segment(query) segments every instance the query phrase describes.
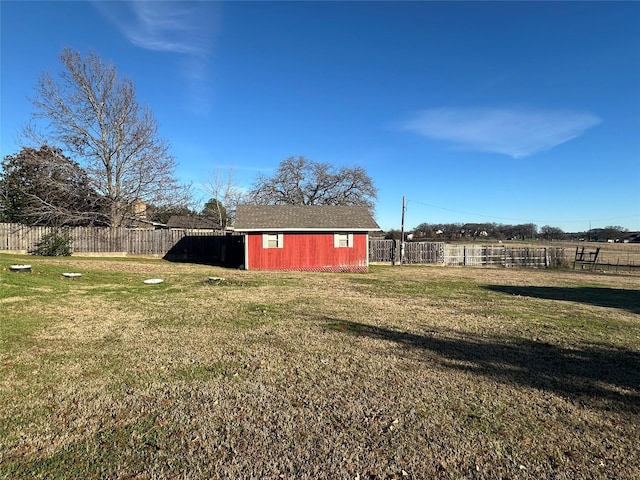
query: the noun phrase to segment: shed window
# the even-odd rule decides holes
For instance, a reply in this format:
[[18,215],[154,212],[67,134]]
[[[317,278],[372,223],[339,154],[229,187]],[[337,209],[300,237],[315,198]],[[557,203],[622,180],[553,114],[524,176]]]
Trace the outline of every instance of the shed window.
[[283,239],[284,235],[280,233],[264,233],[262,239],[263,237],[263,249],[278,248],[283,248]]
[[353,248],[353,234],[341,233],[335,233],[334,236],[334,248]]

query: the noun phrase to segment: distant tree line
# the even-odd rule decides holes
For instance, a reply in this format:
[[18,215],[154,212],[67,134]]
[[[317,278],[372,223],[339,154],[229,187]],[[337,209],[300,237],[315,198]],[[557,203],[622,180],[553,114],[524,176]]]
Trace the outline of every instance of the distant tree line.
[[[621,241],[629,231],[619,226],[611,226],[593,229],[586,231],[568,233],[557,227],[546,225],[540,228],[532,223],[514,225],[493,223],[421,223],[412,230],[406,232],[407,240],[421,241],[490,240],[511,240],[528,241],[539,240],[552,241],[557,240],[610,241]],[[386,233],[387,238],[400,239],[400,231],[392,230]]]

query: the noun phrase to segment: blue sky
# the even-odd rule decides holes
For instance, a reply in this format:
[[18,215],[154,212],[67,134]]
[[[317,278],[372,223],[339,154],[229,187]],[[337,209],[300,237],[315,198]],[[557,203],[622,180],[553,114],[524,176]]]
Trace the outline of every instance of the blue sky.
[[375,216],[382,229],[400,228],[403,195],[407,200],[405,225],[408,230],[421,223],[490,222],[509,224],[528,223],[557,226],[569,232],[614,225],[640,232],[640,2],[244,2],[116,2],[0,1],[1,40],[1,157],[20,151],[17,134],[33,110],[28,100],[41,72],[60,72],[59,53],[67,46],[84,53],[93,50],[136,84],[138,100],[152,109],[179,165],[178,177],[197,186],[211,178],[216,170],[233,170],[234,182],[249,189],[259,172],[270,175],[287,156],[302,155],[319,162],[365,168],[380,191]]

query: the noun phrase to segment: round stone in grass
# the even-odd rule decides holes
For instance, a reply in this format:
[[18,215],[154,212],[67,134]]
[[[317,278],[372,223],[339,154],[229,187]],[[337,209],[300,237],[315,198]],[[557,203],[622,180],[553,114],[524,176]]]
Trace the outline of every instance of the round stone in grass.
[[70,272],[61,273],[64,278],[74,279],[79,277],[83,274],[79,273]]
[[15,265],[10,266],[10,271],[21,273],[29,273],[33,270],[31,270],[31,265],[19,264]]

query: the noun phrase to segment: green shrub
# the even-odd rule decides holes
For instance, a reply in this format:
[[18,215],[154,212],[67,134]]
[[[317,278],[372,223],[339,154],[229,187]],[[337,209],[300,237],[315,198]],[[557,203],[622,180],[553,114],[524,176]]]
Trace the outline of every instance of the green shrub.
[[31,252],[35,255],[50,256],[71,256],[71,239],[68,233],[57,229],[43,236],[41,240],[37,243],[35,249]]

